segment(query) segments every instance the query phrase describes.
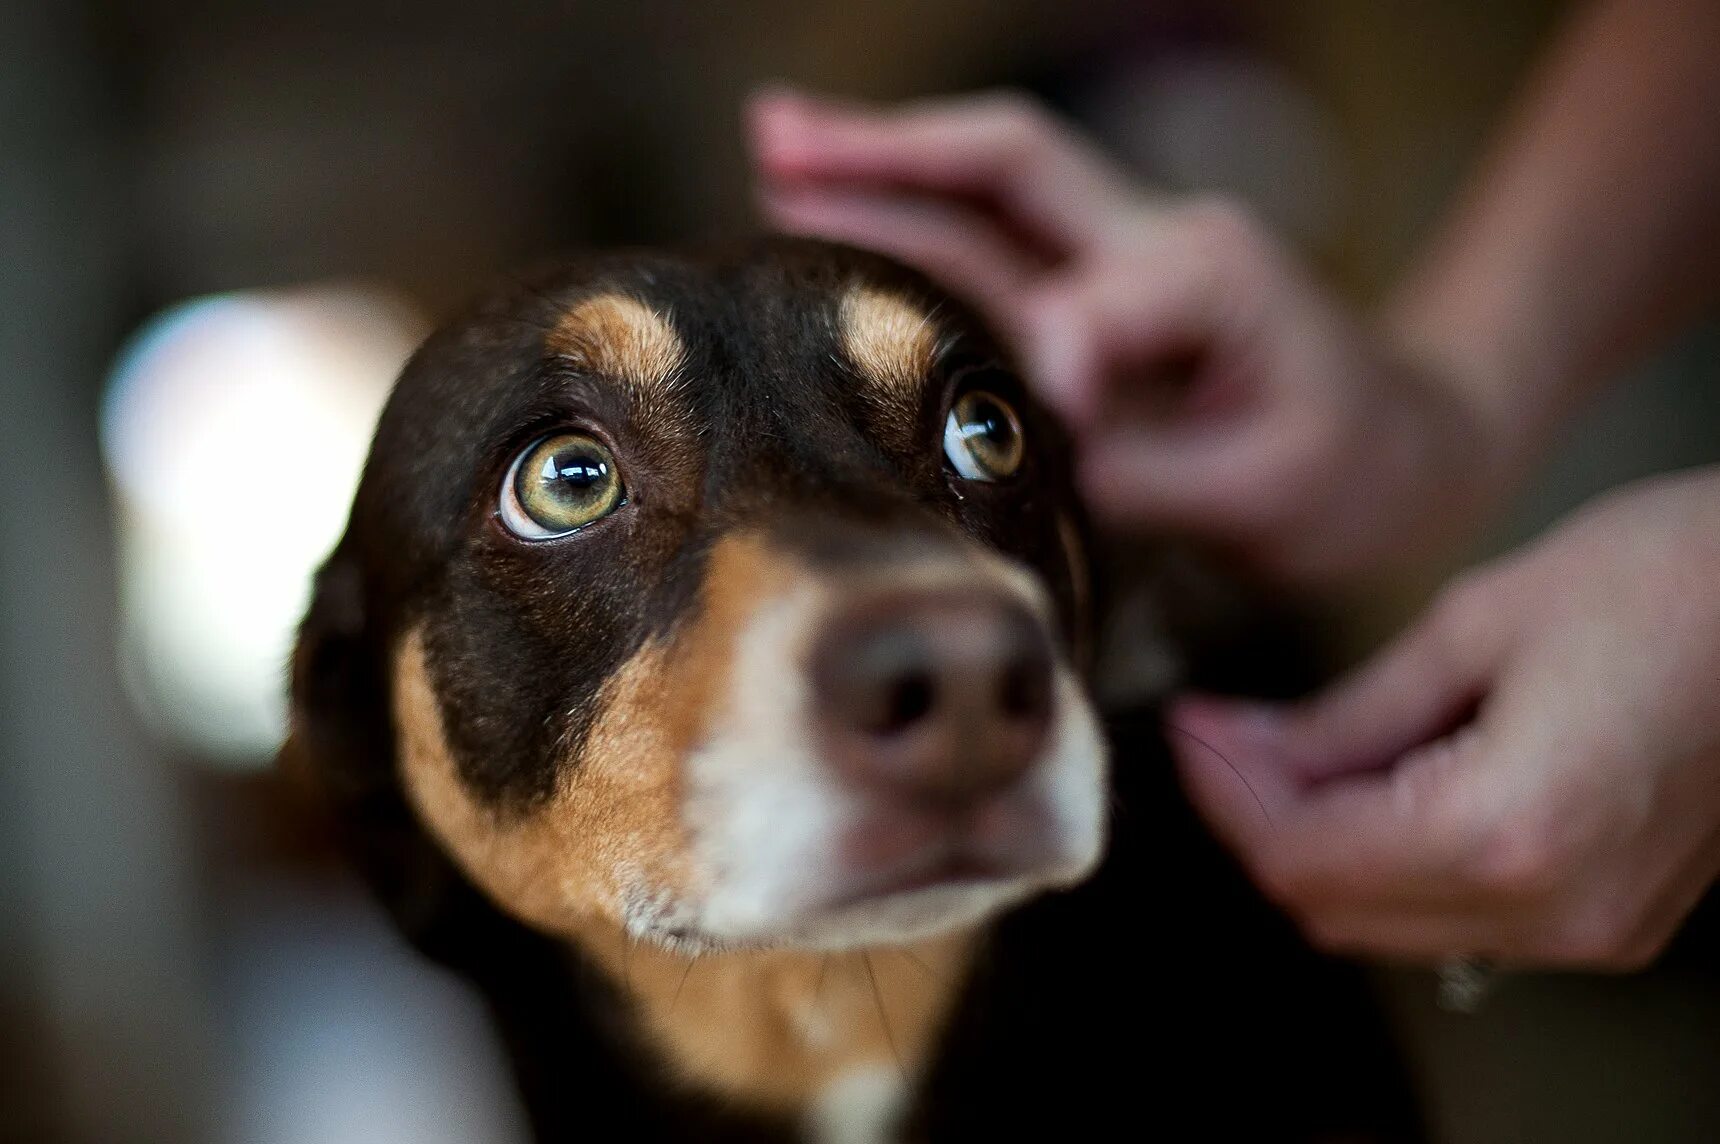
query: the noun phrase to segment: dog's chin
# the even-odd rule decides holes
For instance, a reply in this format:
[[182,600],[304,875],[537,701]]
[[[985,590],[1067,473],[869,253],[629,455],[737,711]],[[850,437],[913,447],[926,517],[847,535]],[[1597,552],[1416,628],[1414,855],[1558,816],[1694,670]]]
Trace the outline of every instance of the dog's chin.
[[777,944],[829,952],[908,944],[966,930],[985,923],[1054,884],[1040,877],[959,879],[847,902],[794,923],[781,934]]
[[944,883],[851,904],[807,921],[784,935],[783,944],[823,951],[839,951],[871,947],[907,944],[966,929],[987,921],[1033,894],[1037,886],[1021,880]]
[[1099,857],[1098,846],[1055,867],[1006,873],[956,868],[902,880],[886,887],[856,891],[837,888],[787,915],[742,926],[701,926],[675,935],[674,944],[683,949],[796,949],[836,952],[909,944],[971,929],[986,924],[1038,894],[1075,885],[1089,876]]

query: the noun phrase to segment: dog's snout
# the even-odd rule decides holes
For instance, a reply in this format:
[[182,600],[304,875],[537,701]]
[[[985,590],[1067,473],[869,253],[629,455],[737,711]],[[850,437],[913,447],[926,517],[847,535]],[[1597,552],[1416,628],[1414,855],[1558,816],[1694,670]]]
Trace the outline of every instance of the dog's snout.
[[903,594],[864,602],[830,623],[817,643],[811,665],[816,721],[829,762],[847,782],[867,791],[920,804],[958,807],[976,802],[1020,779],[1042,751],[1053,712],[1052,651],[1044,626],[1023,605],[993,592],[963,590]]

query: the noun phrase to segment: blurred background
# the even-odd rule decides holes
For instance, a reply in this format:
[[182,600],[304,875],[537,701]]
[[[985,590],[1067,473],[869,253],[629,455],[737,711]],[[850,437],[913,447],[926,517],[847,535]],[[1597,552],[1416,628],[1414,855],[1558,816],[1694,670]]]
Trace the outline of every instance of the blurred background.
[[[572,248],[721,236],[753,227],[737,109],[748,89],[772,78],[880,100],[1008,83],[1035,92],[1086,124],[1145,178],[1174,189],[1226,189],[1249,200],[1361,303],[1378,293],[1424,233],[1565,6],[1550,0],[1213,0],[865,0],[545,0],[247,3],[236,0],[3,1],[0,35],[0,1140],[26,1142],[519,1142],[523,1127],[479,1010],[457,983],[415,961],[285,806],[269,765],[282,727],[283,664],[309,571],[338,533],[375,412],[398,365],[435,318],[502,272]],[[1636,981],[1514,977],[1477,1017],[1439,1014],[1424,975],[1380,973],[1439,1142],[1720,1140],[1720,999],[1712,980],[1672,965]],[[1508,545],[1598,489],[1636,474],[1720,457],[1720,333],[1711,322],[1671,348],[1588,416],[1488,546]]]

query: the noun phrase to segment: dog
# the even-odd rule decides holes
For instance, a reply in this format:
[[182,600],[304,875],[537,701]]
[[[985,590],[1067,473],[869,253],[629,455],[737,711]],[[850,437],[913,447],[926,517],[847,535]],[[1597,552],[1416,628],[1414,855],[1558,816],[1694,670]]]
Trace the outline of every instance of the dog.
[[476,984],[496,1014],[538,1139],[887,1141],[1092,1137],[1196,1114],[1209,1131],[1248,1125],[1258,1139],[1306,1139],[1359,1124],[1397,1137],[1406,1105],[1380,1028],[1348,971],[1311,956],[1192,821],[1176,793],[1153,712],[1101,718],[1090,683],[1101,601],[1066,440],[975,311],[888,259],[820,242],[772,238],[684,253],[631,252],[592,256],[507,286],[434,334],[407,364],[381,418],[345,534],[319,573],[291,668],[291,732],[282,759],[319,791],[358,866],[408,939]]

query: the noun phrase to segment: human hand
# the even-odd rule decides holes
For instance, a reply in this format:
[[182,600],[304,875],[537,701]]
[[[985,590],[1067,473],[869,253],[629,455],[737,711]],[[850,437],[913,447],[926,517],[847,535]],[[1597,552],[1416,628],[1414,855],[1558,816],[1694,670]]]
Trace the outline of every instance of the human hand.
[[1364,325],[1312,280],[1275,240],[1235,206],[1207,201],[1179,202],[1143,193],[1075,131],[1030,102],[1007,94],[966,97],[872,111],[779,92],[758,96],[750,106],[750,130],[764,211],[781,228],[845,240],[898,256],[979,303],[1016,346],[1039,393],[1081,434],[1081,480],[1094,511],[1116,523],[1186,530],[1230,547],[1268,572],[1306,583],[1345,577],[1425,553],[1459,534],[1497,494],[1511,468],[1511,443],[1496,431],[1484,387],[1412,359],[1394,337]]
[[1643,965],[1661,950],[1720,871],[1720,467],[1633,485],[1581,511],[1544,541],[1461,579],[1410,632],[1333,690],[1291,710],[1189,698],[1171,709],[1173,743],[1190,796],[1270,897],[1291,912],[1315,942],[1332,950],[1426,960],[1476,953],[1512,963],[1629,969]]

